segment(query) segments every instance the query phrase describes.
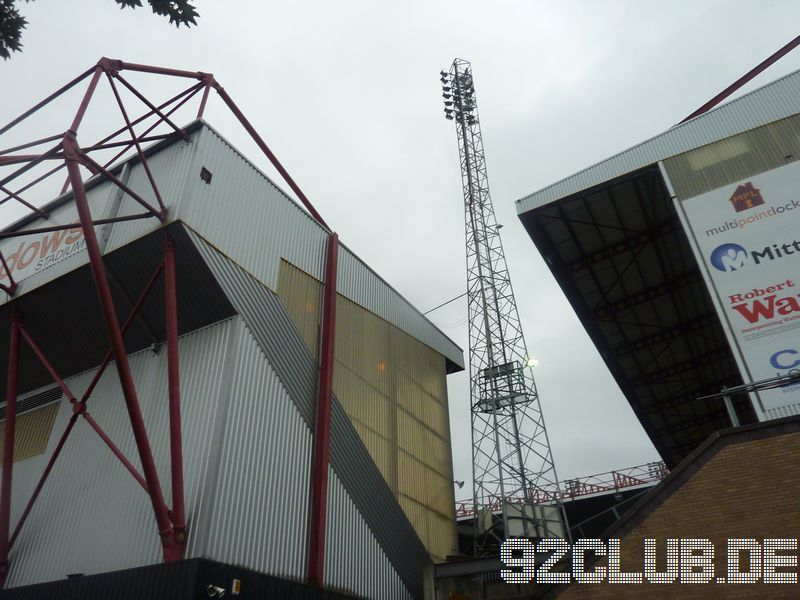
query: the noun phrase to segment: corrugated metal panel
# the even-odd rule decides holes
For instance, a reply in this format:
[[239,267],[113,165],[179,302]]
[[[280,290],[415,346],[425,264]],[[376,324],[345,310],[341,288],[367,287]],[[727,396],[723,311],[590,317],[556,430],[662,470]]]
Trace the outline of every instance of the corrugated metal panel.
[[333,406],[331,430],[331,465],[363,517],[414,597],[422,597],[422,573],[425,566],[431,562],[429,555],[413,527],[370,457],[353,425],[337,400]]
[[310,352],[315,356],[318,352],[320,339],[320,321],[322,298],[322,286],[320,282],[286,261],[282,260],[280,265],[277,292],[283,301],[296,327],[306,344]]
[[[332,413],[330,459],[331,465],[367,524],[405,583],[416,597],[422,595],[422,570],[430,561],[426,551],[380,473],[338,400],[334,397]],[[318,369],[315,361],[278,297],[235,264],[225,258],[195,234],[189,231],[204,258],[237,309],[291,397],[309,428],[312,424]]]
[[[327,232],[255,167],[245,159],[214,130],[207,126],[203,129],[189,182],[190,188],[175,217],[183,220],[212,244],[234,260],[272,290],[277,290],[280,259],[285,259],[318,280],[322,279],[327,240]],[[339,255],[339,273],[337,291],[425,342],[460,367],[464,366],[462,351],[396,291],[343,245]],[[213,176],[210,186],[203,183],[193,173],[202,167],[208,169]]]
[[213,174],[210,186],[191,177],[186,201],[179,205],[175,218],[181,219],[272,290],[277,289],[278,270],[281,256],[318,278],[322,277],[327,234],[308,214],[293,203],[265,176],[230,146],[210,126],[202,129],[192,173],[204,167]]
[[517,213],[520,214],[660,161],[676,155],[789,116],[800,112],[800,71],[796,71],[763,87],[714,109],[692,120],[674,127],[657,136],[517,201]]
[[[148,156],[147,162],[156,182],[162,200],[169,211],[168,218],[174,221],[180,203],[191,188],[189,184],[195,156],[199,146],[199,138],[202,134],[202,129],[196,129],[190,133],[189,141],[177,140],[173,143],[162,148],[157,152]],[[161,226],[160,220],[154,218],[121,222],[113,224],[105,252],[109,252],[145,235]],[[158,210],[158,203],[144,169],[138,161],[131,168],[128,186],[152,206]],[[117,216],[127,216],[144,212],[144,207],[127,195],[123,195]]]
[[664,164],[675,194],[679,199],[684,200],[770,170],[800,159],[800,115],[796,115],[690,151],[665,160]]
[[334,470],[330,467],[328,483],[327,520],[328,527],[325,548],[326,557],[324,579],[326,585],[334,587],[347,589],[367,598],[385,598],[400,599],[413,597],[400,578],[392,568],[391,563],[372,533],[339,479]]
[[227,404],[221,461],[214,489],[213,514],[201,552],[206,556],[242,565],[260,571],[293,578],[304,578],[307,529],[308,474],[310,470],[311,432],[249,331],[245,329],[242,334],[229,394],[221,401]]
[[[160,562],[161,549],[149,498],[87,424],[79,420],[11,552],[11,568],[7,586],[12,587],[63,578],[68,573],[95,573]],[[185,495],[191,542],[193,525],[207,501],[203,494],[212,431],[219,399],[227,390],[221,390],[231,324],[231,320],[188,334],[180,338]],[[143,351],[131,356],[130,363],[166,501],[170,505],[167,402],[166,387],[166,355]],[[89,403],[89,411],[126,456],[138,467],[137,455],[116,373],[110,367],[101,379]],[[73,410],[65,399],[61,404],[46,455],[51,454]],[[66,380],[75,395],[83,392],[94,373],[88,372]],[[43,466],[42,455],[28,471],[28,477],[37,476]],[[14,504],[26,501],[26,495]]]
[[463,369],[464,363],[462,350],[426,318],[403,297],[346,247],[342,246],[339,255],[337,289],[341,294],[426,344]]
[[[41,454],[45,451],[51,433],[58,408],[57,403],[18,415],[16,420],[14,440],[13,459],[15,463]],[[5,435],[5,419],[0,426],[0,440]],[[3,457],[5,451],[0,446],[0,461]]]
[[[201,122],[189,127],[190,142],[180,140],[169,144],[156,144],[148,152],[148,162],[169,213],[169,220],[183,220],[272,290],[277,290],[280,259],[284,258],[318,279],[322,278],[328,233],[260,171],[207,124]],[[391,287],[345,247],[340,253],[340,271],[339,292],[435,348],[457,366],[463,368],[463,354],[459,348]],[[105,252],[110,252],[160,227],[156,218],[114,223],[108,230],[109,238]],[[42,285],[85,263],[87,259],[85,250],[40,272],[20,286],[17,296]],[[90,185],[87,193],[94,218],[106,217],[118,189],[107,181]],[[130,161],[129,187],[156,208],[155,194],[137,157]],[[25,228],[76,221],[74,203],[68,202],[53,209],[49,221],[38,219],[25,224]],[[124,196],[117,215],[124,216],[143,212],[144,208],[128,196]],[[5,256],[12,255],[20,242],[8,240],[0,244]],[[202,183],[199,176],[202,167],[212,172],[211,184]]]
[[[333,390],[393,494],[410,494],[412,489],[419,489],[419,493],[413,496],[420,505],[407,514],[424,544],[435,560],[443,560],[456,550],[456,541],[452,467],[444,358],[429,347],[348,299],[339,296],[337,300],[337,328]],[[321,292],[321,283],[284,261],[279,278],[279,292],[299,330],[316,334],[319,326],[318,298]],[[399,460],[402,448],[413,460]],[[316,306],[316,313],[305,310],[309,306]],[[429,528],[429,521],[435,522],[440,526]]]

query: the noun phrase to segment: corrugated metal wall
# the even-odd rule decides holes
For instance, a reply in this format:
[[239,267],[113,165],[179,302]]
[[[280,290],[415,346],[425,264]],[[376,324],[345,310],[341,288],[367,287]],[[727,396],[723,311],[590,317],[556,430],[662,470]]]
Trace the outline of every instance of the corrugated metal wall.
[[[42,454],[45,450],[52,431],[53,425],[58,409],[58,404],[50,404],[50,405],[18,415],[16,420],[14,441],[13,458],[14,463]],[[0,440],[5,435],[5,419],[0,426]],[[4,450],[0,446],[0,461],[4,454]]]
[[[346,298],[339,296],[337,300],[337,331],[335,349],[334,392],[387,483],[434,560],[442,561],[456,550],[452,463],[444,358],[424,344]],[[278,291],[310,351],[315,352],[319,327],[320,282],[283,260],[279,277]]]
[[[156,153],[147,157],[148,165],[156,181],[162,200],[169,211],[168,219],[175,220],[178,207],[192,190],[191,182],[193,177],[199,178],[199,169],[194,173],[195,157],[199,149],[198,138],[200,130],[190,135],[190,141],[178,140],[162,148]],[[105,252],[109,252],[136,239],[161,226],[157,218],[144,219],[117,223],[110,227],[110,235]],[[138,194],[152,206],[158,209],[158,204],[145,170],[139,162],[133,162],[128,175],[128,186]],[[117,214],[108,216],[126,216],[144,212],[144,208],[129,196],[123,194]]]
[[370,598],[389,598],[398,600],[413,597],[391,565],[391,563],[333,469],[329,467],[327,517],[327,534],[325,546],[325,569],[324,578],[327,585],[335,588],[348,589],[362,596]]
[[[175,217],[183,220],[209,242],[235,261],[273,291],[277,290],[280,259],[285,259],[318,280],[323,278],[327,232],[211,128],[206,126],[199,134],[199,149],[189,179],[189,199],[181,204]],[[399,294],[343,245],[339,254],[338,292],[431,346],[459,366],[463,367],[463,354],[459,348]],[[201,167],[207,168],[213,175],[211,184],[207,185],[198,180]],[[231,209],[235,198],[236,211]]]
[[[189,555],[210,554],[222,560],[240,561],[251,555],[253,568],[290,576],[302,576],[302,557],[305,541],[305,491],[317,365],[304,344],[316,344],[317,325],[298,333],[280,301],[262,285],[277,289],[281,257],[303,266],[314,277],[321,278],[327,233],[209,127],[193,126],[191,144],[180,142],[161,148],[148,163],[160,174],[159,185],[173,217],[197,228],[196,244],[207,246],[204,238],[243,266],[238,268],[208,246],[206,253],[222,263],[216,272],[247,325],[246,331],[238,318],[181,337],[181,355],[185,472],[187,514],[196,528],[189,538]],[[149,499],[86,424],[80,420],[12,552],[11,587],[61,577],[70,572],[98,572],[157,562],[161,554]],[[421,595],[421,571],[430,560],[395,499],[402,483],[396,474],[388,487],[362,443],[368,437],[384,473],[398,471],[397,429],[391,400],[351,422],[334,398],[330,463],[373,538],[352,552],[375,561],[374,547],[384,548],[380,570],[397,573],[413,596]],[[418,349],[438,358],[435,370],[443,394],[445,358],[463,366],[463,354],[454,344],[344,247],[340,255],[341,294],[361,298],[369,310],[342,298],[343,319],[353,318],[366,324],[370,345],[383,347],[387,358],[373,365],[379,372],[368,374],[364,366],[369,357],[356,349],[360,341],[344,337],[337,352],[353,357],[361,373],[340,384],[374,388],[389,400],[392,393],[387,369],[392,334],[411,338],[398,327],[422,339]],[[132,355],[131,363],[161,480],[169,483],[165,357],[148,351]],[[115,372],[108,370],[90,401],[89,410],[134,465],[139,463]],[[29,490],[70,416],[71,407],[61,402],[46,454],[20,462],[26,467],[14,470],[15,490]],[[156,220],[115,225],[107,232],[109,252],[160,225]],[[44,284],[84,263],[85,250],[25,280],[21,292]],[[95,218],[115,212],[116,190],[103,183],[88,189]],[[260,545],[277,531],[295,536],[297,543],[277,551]],[[130,169],[130,185],[148,199],[153,199],[138,164]],[[77,396],[89,382],[91,372],[67,380]],[[139,211],[130,198],[120,201],[119,215]],[[213,173],[211,186],[198,180],[201,165]],[[286,446],[296,452],[291,466],[283,463]],[[234,501],[242,498],[259,498],[242,509]],[[68,218],[72,205],[54,209]],[[164,483],[165,500],[171,505],[168,483]],[[15,495],[14,510],[27,500]],[[243,456],[250,462],[231,470]],[[272,422],[281,423],[281,430],[269,429]],[[247,417],[262,410],[264,419]],[[305,292],[313,294],[313,277]],[[284,491],[272,497],[268,490]]]
[[[271,289],[276,289],[280,256],[296,264],[302,264],[317,277],[322,277],[327,234],[308,214],[293,203],[267,178],[244,158],[211,128],[205,127],[191,135],[199,147],[188,183],[187,200],[179,205],[174,218],[183,220],[199,234]],[[199,174],[202,166],[213,174],[210,186],[200,181]]]
[[[189,127],[190,141],[176,141],[168,145],[156,144],[156,149],[148,154],[148,162],[171,220],[182,220],[271,289],[276,291],[280,259],[284,258],[318,279],[322,278],[328,233],[301,208],[208,125],[200,122]],[[339,263],[339,292],[434,348],[463,369],[463,354],[458,347],[381,278],[345,247],[341,248]],[[143,212],[144,208],[127,195],[119,195],[116,187],[106,182],[88,185],[87,195],[94,218],[130,215]],[[160,227],[158,219],[150,218],[95,228],[99,236],[103,233],[109,236],[105,251],[110,252]],[[19,289],[18,296],[88,262],[85,250],[49,267],[30,277]],[[128,186],[153,206],[157,207],[156,197],[139,160],[132,160],[128,177]],[[72,202],[53,209],[47,224],[77,222]],[[10,256],[24,239],[11,239],[0,244],[5,256]],[[213,173],[211,183],[206,185],[199,177],[202,167]],[[34,220],[26,228],[41,226],[42,220]],[[117,211],[113,208],[117,197],[121,198]],[[29,236],[29,242],[42,236]]]
[[[161,561],[161,549],[149,498],[87,424],[79,419],[11,552],[11,567],[7,586],[12,587],[62,578],[68,573],[95,573],[154,563]],[[208,501],[205,483],[217,406],[224,391],[221,387],[229,346],[232,319],[219,324],[198,330],[180,338],[185,489],[187,517],[191,528]],[[168,443],[167,431],[166,356],[144,351],[131,356],[130,362],[150,440],[166,500],[170,505]],[[88,410],[130,460],[139,468],[137,455],[116,373],[112,366],[101,379],[88,404]],[[45,456],[50,456],[73,409],[65,399],[61,404]],[[93,374],[86,373],[65,380],[75,395],[82,394]],[[37,477],[44,465],[42,456],[25,471],[28,478]],[[15,504],[26,501],[29,494],[17,487]]]
[[[431,562],[429,556],[368,452],[338,400],[333,397],[330,452],[330,464],[391,565],[415,597],[422,596],[422,575],[424,567]],[[226,291],[295,404],[310,431],[313,421],[318,373],[318,366],[281,301],[276,295],[239,267],[209,246],[195,234],[191,234],[207,263]],[[371,546],[367,544],[349,548],[348,557],[354,563],[348,572],[358,574],[358,565],[366,562]],[[358,585],[358,577],[351,585]]]
[[684,200],[770,170],[800,159],[800,114],[781,120],[690,151],[665,160],[664,165],[675,193],[679,199]]
[[218,471],[215,477],[212,514],[206,538],[196,552],[200,555],[245,566],[266,573],[301,579],[305,577],[305,552],[307,540],[307,507],[311,444],[311,433],[276,374],[257,345],[250,331],[245,326],[238,344],[238,356],[223,400],[226,412],[221,454]]

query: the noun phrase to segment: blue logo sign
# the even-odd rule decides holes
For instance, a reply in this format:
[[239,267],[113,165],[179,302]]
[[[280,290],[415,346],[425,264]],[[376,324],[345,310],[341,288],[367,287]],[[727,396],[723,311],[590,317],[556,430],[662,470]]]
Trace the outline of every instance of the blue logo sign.
[[800,360],[797,358],[800,353],[794,349],[785,349],[775,352],[770,358],[770,362],[773,367],[777,369],[796,369],[800,364]]
[[747,263],[748,257],[748,253],[743,247],[738,244],[732,243],[727,243],[719,246],[713,250],[710,256],[710,261],[713,267],[722,272],[731,272],[739,270]]

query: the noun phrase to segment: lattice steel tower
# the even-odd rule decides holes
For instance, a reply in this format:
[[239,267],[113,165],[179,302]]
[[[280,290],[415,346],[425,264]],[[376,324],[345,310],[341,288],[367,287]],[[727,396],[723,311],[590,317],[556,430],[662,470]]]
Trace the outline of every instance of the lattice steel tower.
[[564,537],[566,528],[555,469],[541,408],[531,370],[535,362],[527,352],[489,189],[481,131],[470,62],[456,58],[447,72],[441,71],[446,118],[455,122],[458,140],[465,206],[470,373],[470,391],[473,455],[473,494],[475,505],[475,555],[494,554],[505,537]]

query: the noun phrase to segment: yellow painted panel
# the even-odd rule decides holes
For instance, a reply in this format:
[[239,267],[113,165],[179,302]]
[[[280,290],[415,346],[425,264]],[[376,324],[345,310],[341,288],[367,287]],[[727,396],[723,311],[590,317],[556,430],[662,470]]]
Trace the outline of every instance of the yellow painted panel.
[[451,475],[452,471],[452,464],[450,447],[449,443],[431,430],[426,428],[423,432],[425,452],[425,462],[435,471],[443,477],[452,479]]
[[389,438],[392,424],[389,414],[392,401],[378,390],[370,385],[347,367],[337,361],[334,373],[334,392],[348,415],[362,421],[385,437]]
[[448,518],[438,514],[426,510],[427,524],[427,528],[429,536],[429,545],[428,550],[435,561],[444,561],[448,555],[454,555],[458,552],[456,535],[452,520]]
[[[45,452],[52,430],[59,404],[56,403],[18,415],[15,426],[14,462],[16,462],[39,455]],[[0,425],[0,439],[2,439],[5,429],[5,420]],[[0,460],[2,460],[3,454],[2,444],[0,444]]]
[[[423,543],[435,560],[442,560],[452,552],[455,538],[455,523],[448,407],[444,357],[411,336],[340,294],[337,298],[337,320],[333,390],[374,462],[384,477]],[[319,340],[319,318],[322,287],[319,281],[283,260],[279,277],[278,292],[307,345],[316,356]]]
[[337,331],[335,345],[335,355],[338,360],[356,373],[368,383],[386,395],[390,394],[392,365],[389,360],[389,323],[345,298],[338,296],[337,301]]
[[398,456],[398,493],[403,494],[424,506],[427,498],[426,494],[424,474],[425,468],[424,464],[417,460],[413,455],[401,450]]
[[322,286],[320,282],[288,262],[282,260],[280,265],[278,283],[278,294],[286,307],[296,327],[312,354],[316,356],[318,352],[320,329],[320,316],[322,297]]
[[391,455],[391,448],[388,440],[370,428],[362,422],[357,420],[352,420],[353,424],[361,439],[368,451],[373,461],[381,472],[385,479],[387,474],[391,473],[392,464]]
[[424,505],[405,495],[401,494],[398,499],[401,507],[426,548],[430,548],[430,542],[428,530],[428,525],[427,510]]

